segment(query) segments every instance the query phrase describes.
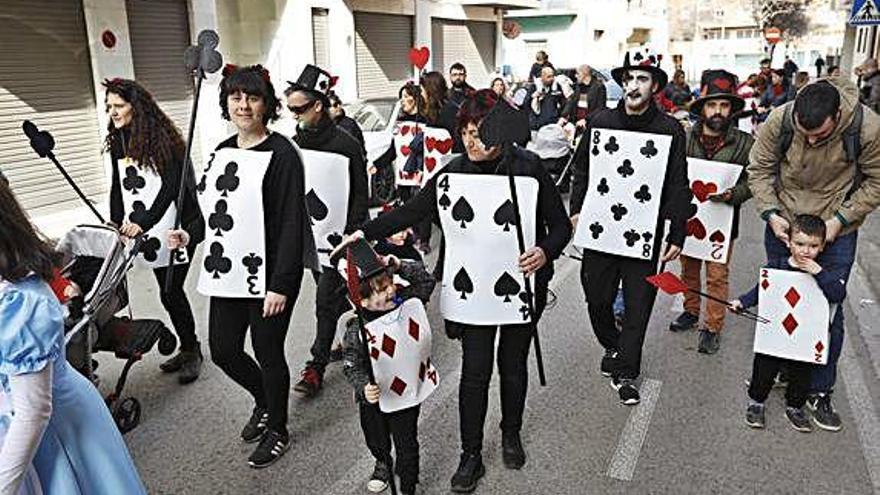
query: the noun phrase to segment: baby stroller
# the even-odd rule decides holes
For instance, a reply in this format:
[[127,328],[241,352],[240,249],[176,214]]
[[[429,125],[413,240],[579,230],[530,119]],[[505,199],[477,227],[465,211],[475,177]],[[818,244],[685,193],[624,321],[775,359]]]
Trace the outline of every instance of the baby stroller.
[[554,182],[558,184],[559,193],[565,194],[569,192],[570,184],[570,172],[565,168],[573,154],[571,137],[574,132],[569,132],[560,124],[549,124],[542,127],[534,134],[533,139],[527,144],[527,149],[538,155]]
[[66,264],[61,275],[79,286],[82,295],[72,298],[67,305],[68,315],[65,322],[65,338],[67,345],[67,357],[71,365],[95,383],[93,351],[107,351],[126,361],[114,390],[105,400],[120,431],[124,434],[139,425],[141,413],[141,403],[134,397],[121,397],[130,368],[157,344],[161,355],[172,355],[177,345],[176,336],[160,321],[116,316],[118,312],[128,306],[126,274],[131,267],[142,242],[142,237],[137,238],[130,249],[125,246],[116,230],[110,227],[82,225],[65,234],[56,247],[63,254]]

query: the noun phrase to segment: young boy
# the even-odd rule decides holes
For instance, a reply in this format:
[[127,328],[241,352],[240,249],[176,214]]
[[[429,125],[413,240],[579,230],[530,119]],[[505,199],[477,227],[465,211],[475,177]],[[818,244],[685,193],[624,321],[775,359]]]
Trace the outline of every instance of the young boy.
[[[367,252],[367,256],[355,256],[359,274],[349,274],[349,289],[352,302],[358,306],[359,317],[350,317],[346,325],[343,347],[345,376],[354,389],[359,408],[361,424],[367,445],[376,460],[374,471],[367,485],[369,491],[374,493],[383,492],[392,476],[385,461],[390,458],[392,436],[396,454],[395,467],[400,479],[400,490],[402,494],[413,494],[418,481],[419,463],[419,446],[417,436],[417,426],[420,404],[389,413],[379,411],[380,388],[369,380],[369,370],[372,365],[362,340],[362,323],[366,324],[394,310],[409,298],[417,298],[427,304],[436,282],[420,261],[402,260],[392,255],[379,258],[364,240],[359,240],[350,248],[352,252]],[[395,274],[410,284],[405,287],[398,287],[392,278]]]
[[[794,429],[803,432],[811,432],[814,428],[804,412],[813,366],[809,363],[780,358],[756,353],[754,357],[752,376],[748,392],[750,401],[746,414],[746,423],[752,428],[761,428],[765,426],[764,404],[781,365],[787,369],[788,385],[786,389],[786,416]],[[774,260],[767,264],[769,268],[792,270],[799,270],[813,275],[829,304],[839,304],[845,299],[846,291],[842,272],[820,259],[820,254],[825,247],[826,230],[825,223],[819,216],[801,214],[795,217],[789,232],[791,257],[784,260]],[[758,286],[756,285],[752,290],[731,303],[731,310],[737,312],[745,308],[756,306],[758,302]]]

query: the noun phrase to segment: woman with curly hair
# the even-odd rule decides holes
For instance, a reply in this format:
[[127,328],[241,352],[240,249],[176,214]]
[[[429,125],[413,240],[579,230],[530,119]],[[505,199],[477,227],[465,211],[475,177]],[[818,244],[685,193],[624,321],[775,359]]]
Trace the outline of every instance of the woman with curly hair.
[[[198,200],[205,211],[210,211],[206,250],[199,281],[198,290],[209,297],[209,344],[212,361],[254,398],[254,408],[240,435],[244,443],[260,442],[247,461],[252,468],[268,467],[289,449],[290,439],[287,427],[290,374],[285,354],[286,335],[305,269],[319,269],[305,197],[305,171],[299,151],[289,139],[267,128],[268,123],[278,118],[280,105],[267,71],[260,65],[244,67],[226,66],[220,86],[221,116],[235,125],[237,133],[220,143],[200,175],[197,191]],[[191,236],[185,229],[169,232],[169,243],[175,247],[188,245]],[[244,351],[244,342],[249,328],[255,359]]]
[[[191,307],[183,287],[189,268],[188,260],[198,244],[204,237],[204,221],[195,196],[194,184],[191,179],[182,205],[176,205],[182,171],[193,174],[184,161],[185,143],[179,131],[165,113],[159,108],[151,94],[135,81],[122,79],[104,81],[106,109],[110,119],[104,150],[110,153],[112,164],[112,177],[110,199],[111,219],[126,237],[146,236],[138,259],[152,269],[159,286],[160,298],[180,339],[180,352],[159,366],[163,372],[180,372],[177,379],[182,385],[195,381],[200,374],[203,358],[195,331],[195,323]],[[170,287],[166,287],[165,281],[171,252],[164,244],[164,232],[172,228],[178,206],[182,208],[182,223],[194,238],[186,251],[187,256],[177,258]]]
[[0,179],[0,460],[0,493],[20,495],[58,495],[76,493],[105,495],[146,493],[126,446],[101,396],[88,380],[71,367],[65,358],[64,331],[62,308],[48,284],[55,276],[57,255],[33,227],[5,181]]

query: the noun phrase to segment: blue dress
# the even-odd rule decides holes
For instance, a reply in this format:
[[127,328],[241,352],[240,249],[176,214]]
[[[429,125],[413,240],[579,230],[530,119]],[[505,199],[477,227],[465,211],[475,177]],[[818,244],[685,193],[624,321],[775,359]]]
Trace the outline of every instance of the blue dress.
[[[34,475],[27,480],[22,492],[49,495],[137,495],[146,493],[127,448],[102,398],[92,384],[70,366],[65,359],[62,309],[48,285],[34,276],[0,288],[0,385],[9,393],[8,376],[37,372],[53,362],[53,383],[52,414],[32,464],[41,488],[34,486]],[[10,415],[0,413],[0,432],[9,425]]]

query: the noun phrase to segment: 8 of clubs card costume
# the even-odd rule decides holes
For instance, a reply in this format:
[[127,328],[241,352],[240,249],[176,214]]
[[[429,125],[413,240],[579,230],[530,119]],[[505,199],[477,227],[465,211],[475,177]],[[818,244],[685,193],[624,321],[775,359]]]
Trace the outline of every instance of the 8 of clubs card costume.
[[[666,239],[669,244],[680,247],[684,244],[686,223],[691,197],[688,180],[684,129],[675,119],[660,112],[644,88],[634,89],[640,75],[651,74],[652,90],[661,91],[667,81],[667,74],[659,67],[660,57],[643,51],[626,54],[624,65],[613,70],[612,76],[626,91],[617,108],[594,113],[574,158],[573,188],[570,203],[570,214],[580,214],[573,244],[584,249],[581,273],[591,325],[605,352],[601,365],[602,374],[612,377],[612,384],[625,404],[637,404],[640,398],[633,381],[639,376],[644,337],[657,290],[644,279],[656,273],[665,221],[670,220],[670,229]],[[612,306],[621,280],[626,308],[621,331],[616,330]],[[642,113],[631,113],[626,105],[637,98],[647,102]],[[634,71],[632,83],[626,84],[623,79],[629,71]]]
[[[353,304],[358,305],[358,317],[352,316],[347,320],[343,347],[345,376],[354,389],[360,415],[361,425],[368,448],[375,458],[378,472],[387,469],[386,460],[390,456],[392,438],[396,454],[395,465],[403,493],[410,493],[418,481],[419,467],[419,447],[417,429],[420,405],[438,386],[439,378],[431,360],[432,336],[424,305],[428,302],[436,282],[420,261],[396,260],[397,266],[387,266],[365,240],[361,239],[350,247],[348,259],[342,261],[347,271],[349,295]],[[394,285],[391,276],[398,275],[407,285],[395,286],[392,308],[384,311],[371,310],[362,305],[362,300],[370,296],[379,280]],[[366,402],[364,387],[370,383],[370,368],[380,391],[379,406]]]
[[357,141],[333,122],[327,110],[330,104],[327,94],[336,80],[327,72],[313,65],[307,65],[296,82],[291,83],[288,92],[303,92],[321,103],[323,108],[320,114],[311,117],[315,122],[307,124],[301,116],[294,141],[299,145],[305,169],[306,200],[320,263],[324,268],[319,275],[316,271],[317,283],[315,309],[317,323],[315,339],[310,350],[312,357],[302,374],[304,378],[294,387],[297,391],[312,397],[320,389],[325,369],[329,361],[338,318],[350,308],[345,296],[345,281],[336,270],[329,267],[329,253],[341,240],[343,235],[357,230],[368,217],[368,189],[366,160]]
[[[512,462],[517,469],[525,462],[519,437],[527,389],[527,360],[533,329],[546,303],[547,288],[553,273],[552,261],[559,256],[570,238],[571,227],[559,194],[537,155],[514,146],[509,157],[500,156],[475,162],[465,154],[451,161],[408,203],[365,224],[363,231],[367,239],[378,240],[430,217],[441,228],[444,238],[436,272],[442,274],[440,305],[448,336],[461,339],[463,352],[459,399],[459,410],[462,452],[459,468],[452,480],[452,490],[471,491],[484,471],[481,453],[490,379],[492,374],[496,333],[500,334],[497,358],[500,372],[503,446],[517,451],[519,459]],[[515,177],[526,247],[538,246],[548,262],[534,274],[535,320],[530,323],[524,289],[524,278],[518,263],[519,253],[508,171]],[[459,114],[459,129],[480,124],[494,106],[504,104],[489,90],[481,90],[465,100]],[[484,146],[478,140],[473,147]]]

